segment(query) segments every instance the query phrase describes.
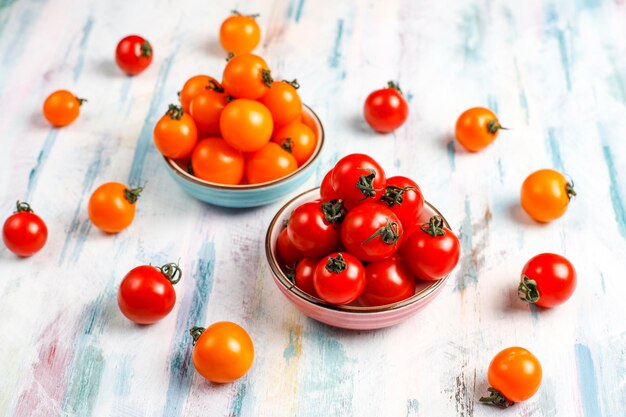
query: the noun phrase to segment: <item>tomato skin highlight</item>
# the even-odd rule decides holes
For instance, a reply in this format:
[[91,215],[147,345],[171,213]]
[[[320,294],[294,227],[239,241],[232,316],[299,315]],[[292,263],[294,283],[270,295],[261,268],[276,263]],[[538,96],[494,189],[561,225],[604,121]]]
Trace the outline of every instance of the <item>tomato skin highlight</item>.
[[[488,380],[489,384],[510,402],[515,403],[524,401],[532,397],[538,390],[541,384],[542,376],[542,368],[539,361],[532,353],[525,349],[520,347],[510,347],[499,352],[492,360],[489,366],[488,373]],[[481,402],[485,402],[481,397]]]
[[416,288],[415,278],[403,260],[399,256],[395,256],[379,261],[370,263],[365,266],[366,278],[366,282],[365,287],[359,298],[360,304],[364,306],[378,306],[395,303],[411,297],[415,294]]
[[278,256],[283,263],[285,267],[294,268],[299,260],[303,258],[303,256],[295,247],[289,238],[287,228],[284,228],[280,233],[277,240],[277,245],[276,247]]
[[476,107],[467,110],[460,115],[456,123],[455,130],[455,135],[458,142],[470,152],[477,152],[483,149],[493,142],[498,135],[499,131],[502,127],[499,122],[496,115],[489,109],[480,107]]
[[283,149],[277,144],[273,142],[269,142],[260,149],[247,155],[246,172],[246,177],[249,184],[255,184],[267,182],[279,179],[285,177],[293,172],[297,170],[298,166],[297,162],[291,154]]
[[[389,208],[399,219],[402,224],[406,229],[417,222],[423,210],[424,200],[421,190],[416,182],[406,177],[396,176],[387,178],[385,191],[380,199],[380,203],[384,206]],[[412,189],[405,189],[410,187]]]
[[[315,290],[321,299],[331,304],[338,305],[347,304],[357,299],[364,289],[366,279],[364,267],[358,259],[352,255],[346,252],[336,252],[322,258],[316,267],[314,274],[313,283]],[[331,266],[331,260],[340,260],[342,263],[343,268],[337,272],[332,270]]]
[[299,289],[312,296],[319,298],[314,286],[313,281],[316,268],[319,262],[319,258],[305,258],[300,260],[297,264],[295,271],[295,284]]
[[[414,230],[406,240],[401,249],[401,254],[409,267],[416,277],[423,280],[434,281],[441,279],[452,271],[457,264],[460,257],[460,244],[458,239],[451,230],[443,226],[442,220],[437,216],[432,216],[430,223],[425,224],[420,228]],[[430,236],[429,232],[433,230],[440,230],[443,235]],[[436,226],[433,226],[433,219],[438,219]]]
[[207,181],[223,184],[235,185],[241,183],[244,175],[244,156],[237,150],[228,145],[222,138],[207,138],[198,142],[191,155],[191,162],[194,176]]
[[121,39],[116,48],[115,56],[117,65],[128,75],[135,75],[140,73],[148,67],[152,61],[153,57],[153,49],[150,43],[142,37],[137,35],[131,35]]
[[133,269],[125,276],[120,285],[118,293],[118,303],[120,310],[126,318],[138,324],[152,324],[162,319],[170,313],[174,306],[176,301],[176,295],[172,283],[159,269],[149,265],[143,265]]
[[[576,272],[571,262],[564,257],[556,254],[548,253],[544,253],[531,258],[522,269],[521,282],[519,288],[519,294],[521,299],[535,304],[544,308],[551,308],[560,305],[569,299],[575,290],[577,282],[577,277]],[[537,297],[532,297],[533,293],[529,291],[529,285],[534,286],[533,290],[537,292],[538,300],[532,301]]]
[[[361,154],[350,154],[339,160],[333,169],[331,179],[332,185],[336,193],[347,203],[355,205],[369,199],[378,200],[383,193],[386,183],[386,177],[383,169],[374,159],[367,155]],[[359,183],[367,183],[362,185]]]
[[255,100],[259,99],[269,91],[272,82],[270,72],[266,62],[261,57],[251,54],[244,54],[236,56],[229,61],[225,67],[222,80],[222,84],[228,95],[240,99],[246,99]]
[[522,207],[530,217],[539,222],[546,223],[555,220],[563,215],[566,211],[570,202],[571,196],[577,195],[573,189],[573,183],[567,181],[566,177],[557,171],[549,169],[542,169],[531,174],[527,177],[522,185],[520,199]]
[[[379,204],[373,203],[363,203],[350,210],[344,220],[341,229],[341,241],[347,251],[362,261],[373,262],[382,260],[391,256],[400,248],[403,231],[403,227],[397,216],[389,209]],[[385,232],[394,235],[389,237],[390,241],[385,243]]]
[[254,348],[252,340],[246,330],[237,324],[225,321],[215,323],[205,329],[197,328],[191,329],[192,335],[196,329],[202,331],[195,343],[192,354],[192,359],[195,369],[206,379],[215,383],[228,383],[240,378],[248,372],[254,360]]
[[85,100],[77,98],[74,94],[66,90],[58,90],[49,95],[46,99],[43,106],[43,113],[46,119],[55,127],[63,127],[70,124],[79,116],[82,103]]
[[253,16],[248,16],[236,14],[225,19],[220,26],[219,39],[222,46],[227,52],[237,55],[250,52],[256,48],[260,40],[260,29],[258,24]]
[[308,257],[319,258],[337,250],[340,246],[340,227],[326,220],[322,207],[322,202],[316,201],[305,203],[295,209],[288,221],[287,230],[289,238],[293,245],[303,256]]
[[243,99],[239,99],[231,102],[225,107],[220,116],[220,130],[224,139],[230,146],[243,152],[254,152],[259,150],[265,146],[270,140],[273,127],[273,123],[271,115],[268,109],[262,104],[253,100]]
[[395,83],[389,82],[389,87],[377,90],[371,93],[367,98],[364,105],[364,117],[368,124],[376,131],[380,133],[389,133],[402,126],[408,117],[409,111],[408,104]]
[[28,257],[33,255],[42,249],[47,241],[48,233],[47,227],[44,221],[37,215],[32,212],[27,204],[18,202],[18,211],[7,218],[3,226],[3,241],[7,248],[16,255],[22,257]]
[[[127,192],[133,192],[136,190],[131,190],[123,184],[115,182],[110,182],[102,185],[93,192],[88,203],[88,210],[89,218],[95,226],[107,233],[117,233],[128,227],[132,222],[135,216],[136,206],[134,202],[130,202],[127,196]],[[137,196],[141,189],[137,189]]]

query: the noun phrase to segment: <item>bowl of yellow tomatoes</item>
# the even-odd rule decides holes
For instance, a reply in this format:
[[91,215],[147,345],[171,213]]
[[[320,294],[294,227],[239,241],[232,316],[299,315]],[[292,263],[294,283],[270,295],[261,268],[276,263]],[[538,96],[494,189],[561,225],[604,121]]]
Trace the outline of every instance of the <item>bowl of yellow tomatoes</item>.
[[187,80],[179,95],[180,105],[171,104],[154,129],[154,144],[163,155],[166,167],[172,178],[185,192],[202,201],[219,206],[243,208],[270,204],[292,193],[308,180],[315,170],[324,142],[324,133],[321,121],[311,108],[303,104],[297,90],[299,86],[297,81],[274,80],[268,66],[261,57],[251,54],[241,54],[230,59],[226,65],[221,82],[207,75],[198,75]]

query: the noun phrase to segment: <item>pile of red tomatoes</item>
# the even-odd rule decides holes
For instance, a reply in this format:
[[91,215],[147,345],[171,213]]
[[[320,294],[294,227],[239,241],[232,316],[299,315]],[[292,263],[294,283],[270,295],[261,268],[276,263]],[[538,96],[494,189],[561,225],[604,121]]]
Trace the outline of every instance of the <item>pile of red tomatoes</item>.
[[418,184],[410,178],[399,176],[387,178],[383,169],[372,157],[362,154],[350,154],[339,160],[333,169],[326,174],[320,188],[320,199],[302,204],[294,210],[278,238],[277,251],[283,266],[297,287],[310,295],[335,305],[355,303],[362,306],[379,306],[401,301],[415,295],[417,280],[435,281],[444,277],[457,265],[460,253],[459,241],[452,231],[445,226],[442,218],[436,215],[424,222],[420,220],[424,206],[424,199]]

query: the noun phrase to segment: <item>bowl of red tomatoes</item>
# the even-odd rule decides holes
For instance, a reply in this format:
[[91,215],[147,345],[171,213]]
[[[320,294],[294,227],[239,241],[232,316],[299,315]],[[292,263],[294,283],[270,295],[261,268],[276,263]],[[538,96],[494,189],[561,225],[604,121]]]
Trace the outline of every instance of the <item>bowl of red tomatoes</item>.
[[226,65],[221,82],[207,75],[195,75],[185,83],[179,94],[180,105],[171,105],[154,127],[154,144],[163,155],[168,171],[182,189],[197,199],[216,205],[230,207],[252,207],[272,203],[293,192],[305,182],[314,172],[324,141],[323,127],[318,117],[311,108],[303,104],[298,92],[298,81],[275,80],[263,58],[252,54],[241,54],[233,57]]
[[402,176],[386,177],[382,167],[368,155],[352,154],[341,159],[325,177],[320,187],[300,194],[280,209],[271,222],[266,237],[266,254],[275,284],[290,302],[309,317],[336,327],[362,330],[382,328],[398,324],[421,310],[441,292],[451,272],[458,263],[460,252],[459,241],[441,213],[424,199],[419,187],[412,179]]

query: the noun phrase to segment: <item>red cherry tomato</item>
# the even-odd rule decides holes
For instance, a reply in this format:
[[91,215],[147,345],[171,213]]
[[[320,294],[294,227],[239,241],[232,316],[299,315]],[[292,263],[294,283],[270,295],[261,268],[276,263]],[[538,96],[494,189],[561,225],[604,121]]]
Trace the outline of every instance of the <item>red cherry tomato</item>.
[[304,258],[298,262],[295,271],[295,285],[301,290],[314,297],[319,297],[317,293],[313,284],[313,279],[315,270],[319,262],[319,258]]
[[296,208],[289,219],[287,226],[288,235],[295,248],[306,257],[320,257],[337,250],[340,245],[340,229],[339,224],[343,219],[345,212],[342,203],[338,201],[324,202],[316,201],[305,203]]
[[131,35],[122,39],[118,44],[116,50],[116,61],[118,66],[129,75],[135,75],[145,70],[150,64],[153,58],[153,50],[151,45],[147,40],[140,36],[135,35]]
[[35,214],[27,203],[18,201],[16,210],[5,222],[3,228],[3,240],[8,249],[15,254],[21,257],[28,257],[33,255],[43,248],[47,240],[48,233],[46,225],[40,217]]
[[182,272],[176,263],[171,263],[158,268],[148,265],[139,266],[131,270],[124,278],[120,285],[118,293],[118,304],[121,311],[128,319],[140,324],[152,324],[164,318],[173,309],[176,299],[176,294],[173,287],[182,277]]
[[278,256],[283,263],[287,268],[294,268],[298,262],[303,256],[295,247],[289,238],[287,228],[284,228],[280,233],[277,240],[277,246],[276,248]]
[[548,308],[554,307],[563,303],[569,299],[576,288],[577,278],[576,272],[572,264],[564,257],[556,254],[548,253],[544,253],[531,258],[524,267],[522,271],[521,281],[518,290],[519,297],[524,301],[535,304],[541,307]]
[[389,209],[379,204],[373,203],[363,203],[350,210],[344,219],[341,230],[341,240],[346,250],[361,260],[368,262],[380,261],[393,255],[400,246],[403,229],[402,225],[397,216]]
[[320,194],[322,201],[338,200],[339,196],[334,189],[332,185],[332,169],[327,172],[323,179],[321,183],[320,190]]
[[414,295],[416,288],[415,278],[404,261],[398,256],[393,256],[384,260],[370,263],[365,267],[366,275],[366,285],[359,299],[360,303],[365,306],[378,306],[395,303],[406,299]]
[[395,177],[387,178],[385,191],[380,198],[381,203],[386,206],[397,215],[404,227],[408,228],[416,222],[417,222],[423,210],[424,200],[422,193],[418,185],[412,180],[406,177],[397,176]]
[[366,280],[365,270],[362,264],[357,258],[346,252],[336,252],[322,258],[317,265],[314,273],[313,282],[316,291],[320,298],[329,303],[337,305],[347,304],[357,299],[364,289]]
[[398,84],[388,81],[388,88],[384,88],[373,92],[367,97],[364,107],[364,116],[368,124],[375,130],[381,133],[388,133],[393,131],[402,125],[407,119],[409,110],[407,102],[403,96]]
[[339,160],[333,169],[331,179],[333,187],[337,194],[346,202],[352,204],[357,204],[369,198],[376,200],[382,195],[386,184],[386,179],[384,171],[380,165],[372,158],[363,154],[350,154]]
[[458,239],[452,232],[452,231],[443,225],[443,220],[438,216],[433,216],[428,223],[423,224],[419,230],[415,230],[405,241],[402,248],[402,255],[412,272],[420,279],[434,281],[440,279],[452,271],[458,262],[460,255],[460,245]]

